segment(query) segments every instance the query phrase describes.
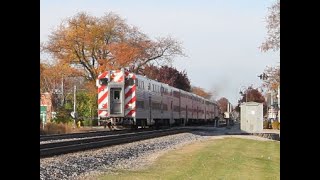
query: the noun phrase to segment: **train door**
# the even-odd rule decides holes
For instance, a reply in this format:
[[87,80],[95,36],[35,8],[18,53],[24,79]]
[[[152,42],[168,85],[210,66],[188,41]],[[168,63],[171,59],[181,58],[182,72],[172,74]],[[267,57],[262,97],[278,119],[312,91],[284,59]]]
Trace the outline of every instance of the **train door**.
[[149,122],[151,126],[152,112],[152,103],[151,105],[152,101],[151,102],[151,97],[149,94]]
[[173,101],[171,101],[171,105],[170,110],[171,108],[170,115],[170,119],[169,124],[170,122],[170,125],[173,120]]
[[199,110],[198,112],[198,106],[197,109],[197,122],[199,118],[198,116],[199,112],[198,114]]
[[185,118],[186,116],[184,123],[184,125],[187,124],[188,118],[188,106],[186,106],[186,114]]
[[206,106],[204,111],[205,115],[205,123],[207,121],[207,117]]
[[121,93],[122,89],[120,88],[110,88],[110,96],[111,94],[110,101],[110,115],[114,114],[118,115],[116,114],[122,114],[122,91]]

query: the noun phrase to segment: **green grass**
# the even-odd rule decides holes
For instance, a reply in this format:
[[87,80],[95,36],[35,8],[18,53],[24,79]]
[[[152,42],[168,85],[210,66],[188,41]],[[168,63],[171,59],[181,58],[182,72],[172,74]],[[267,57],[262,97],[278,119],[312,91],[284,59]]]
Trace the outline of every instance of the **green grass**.
[[117,171],[116,174],[106,174],[100,177],[100,179],[119,179],[124,180],[128,179],[132,180],[159,179],[179,180],[192,179],[197,179],[201,180],[206,179],[229,180],[230,179],[239,180],[280,179],[280,143],[272,141],[261,141],[248,139],[232,138],[228,138],[224,139],[220,139],[207,141],[186,146],[180,149],[169,152],[162,156],[151,166],[146,169],[137,171]]

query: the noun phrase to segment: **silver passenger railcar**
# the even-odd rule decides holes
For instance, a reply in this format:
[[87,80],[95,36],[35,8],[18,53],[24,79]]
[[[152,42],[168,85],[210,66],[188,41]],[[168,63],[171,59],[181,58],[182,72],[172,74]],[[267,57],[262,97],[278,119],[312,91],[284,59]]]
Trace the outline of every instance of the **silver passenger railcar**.
[[115,70],[107,71],[99,75],[96,84],[98,88],[98,119],[108,121],[115,125],[130,126],[135,127],[140,126],[144,127],[149,126],[165,126],[178,125],[203,124],[213,122],[219,115],[217,103],[206,99],[193,93],[187,92],[182,90],[143,76],[128,72],[129,71],[121,70]]

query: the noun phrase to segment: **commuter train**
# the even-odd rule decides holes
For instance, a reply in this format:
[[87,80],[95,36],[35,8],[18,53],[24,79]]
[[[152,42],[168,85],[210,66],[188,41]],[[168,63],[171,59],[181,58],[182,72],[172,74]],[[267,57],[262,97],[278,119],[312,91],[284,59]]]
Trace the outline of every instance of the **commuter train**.
[[168,85],[148,78],[144,76],[129,72],[123,69],[119,70],[114,70],[106,71],[99,75],[96,81],[96,85],[98,89],[98,117],[100,122],[111,122],[114,126],[133,127],[154,127],[180,125],[203,124],[213,123],[218,118],[219,110],[217,103],[206,99],[193,93],[187,92]]

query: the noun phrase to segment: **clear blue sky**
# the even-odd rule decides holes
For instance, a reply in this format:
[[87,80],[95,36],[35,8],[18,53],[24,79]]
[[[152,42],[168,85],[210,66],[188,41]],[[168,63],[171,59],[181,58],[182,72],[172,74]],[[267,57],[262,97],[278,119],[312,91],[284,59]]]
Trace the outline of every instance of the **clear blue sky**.
[[179,71],[186,70],[192,85],[198,86],[210,91],[214,91],[216,99],[223,97],[229,99],[232,104],[236,104],[240,96],[239,91],[242,86],[248,86],[252,84],[255,88],[261,86],[261,81],[257,76],[262,73],[266,66],[274,66],[280,63],[279,52],[260,52],[258,48],[265,39],[267,31],[265,18],[269,8],[276,0],[163,0],[159,1],[137,0],[131,1],[125,0],[40,0],[40,42],[47,41],[49,33],[56,28],[62,20],[72,16],[79,12],[84,11],[90,14],[98,17],[102,16],[107,12],[112,12],[116,13],[126,20],[128,24],[138,27],[143,32],[151,38],[160,37],[164,37],[169,35],[182,42],[186,53],[189,57],[176,58],[173,64]]

